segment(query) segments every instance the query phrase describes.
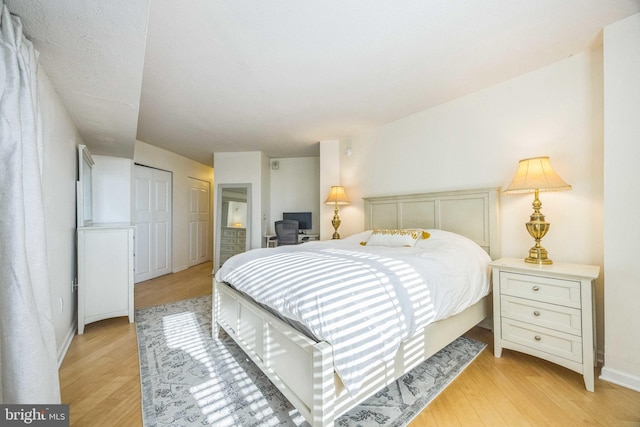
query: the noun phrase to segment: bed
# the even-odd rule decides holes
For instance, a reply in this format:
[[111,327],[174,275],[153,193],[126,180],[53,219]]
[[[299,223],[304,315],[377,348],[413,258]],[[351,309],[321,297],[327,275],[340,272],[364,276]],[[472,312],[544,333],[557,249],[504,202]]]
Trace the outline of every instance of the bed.
[[[457,306],[443,317],[423,322],[407,319],[408,326],[398,326],[409,330],[399,342],[374,362],[363,362],[368,368],[351,375],[345,368],[341,341],[322,340],[324,332],[313,325],[326,323],[315,319],[307,327],[280,314],[263,302],[257,302],[245,294],[244,282],[252,284],[246,277],[231,274],[233,262],[273,269],[281,252],[291,252],[298,257],[305,257],[316,249],[320,251],[345,252],[369,257],[371,250],[377,258],[389,256],[386,248],[372,248],[362,251],[356,249],[359,241],[371,243],[369,231],[337,242],[331,250],[328,242],[306,243],[295,248],[271,249],[258,249],[244,255],[248,261],[241,263],[241,258],[231,259],[230,267],[218,271],[214,280],[212,315],[214,339],[224,329],[313,426],[330,426],[335,418],[362,402],[378,390],[394,381],[464,333],[491,315],[490,297],[486,290],[463,307]],[[481,189],[400,196],[365,198],[365,229],[396,229],[431,230],[433,241],[453,233],[474,242],[485,251],[487,260],[499,257],[498,218],[499,189]],[[302,265],[300,271],[303,281],[312,282],[327,270],[327,265]],[[274,283],[284,281],[274,273],[259,269],[254,271],[256,284],[261,279],[260,286],[268,295],[273,287],[263,285],[271,279]],[[292,271],[291,267],[286,265],[281,271]],[[426,247],[429,243],[429,237],[424,240]],[[434,298],[437,307],[441,304]]]

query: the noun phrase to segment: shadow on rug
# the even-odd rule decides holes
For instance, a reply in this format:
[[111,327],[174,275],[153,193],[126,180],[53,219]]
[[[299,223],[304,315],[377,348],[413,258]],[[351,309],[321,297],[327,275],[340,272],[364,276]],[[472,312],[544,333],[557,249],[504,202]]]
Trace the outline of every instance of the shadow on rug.
[[[310,425],[233,341],[227,335],[218,342],[211,339],[211,297],[207,296],[143,309],[136,310],[136,320],[142,389],[142,409],[144,427],[202,425],[227,426],[306,426]],[[375,394],[362,404],[337,419],[334,425],[347,427],[364,426],[405,426],[419,413],[487,346],[470,338],[460,337],[394,383]]]

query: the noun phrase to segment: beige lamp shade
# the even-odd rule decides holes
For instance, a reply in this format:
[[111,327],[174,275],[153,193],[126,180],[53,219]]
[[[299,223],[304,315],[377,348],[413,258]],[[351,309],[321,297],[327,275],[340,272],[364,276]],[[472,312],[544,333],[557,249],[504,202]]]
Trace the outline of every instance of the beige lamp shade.
[[350,201],[346,195],[344,187],[340,186],[332,186],[329,193],[328,197],[324,203],[326,204],[330,204],[345,205],[350,203]]
[[557,191],[570,190],[572,187],[559,177],[552,168],[548,156],[544,156],[520,160],[517,172],[511,183],[504,191],[505,194],[530,193],[537,191]]

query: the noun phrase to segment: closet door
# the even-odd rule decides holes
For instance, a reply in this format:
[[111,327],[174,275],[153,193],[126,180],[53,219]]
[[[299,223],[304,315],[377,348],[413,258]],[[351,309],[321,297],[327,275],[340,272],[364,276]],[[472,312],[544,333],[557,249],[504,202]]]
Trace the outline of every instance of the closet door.
[[135,241],[135,283],[151,279],[171,272],[171,236],[172,176],[170,172],[143,166],[135,165],[134,204],[134,219],[136,228]]
[[210,213],[210,186],[208,182],[189,177],[189,267],[202,263],[210,259],[209,250],[209,235],[210,229],[209,225]]

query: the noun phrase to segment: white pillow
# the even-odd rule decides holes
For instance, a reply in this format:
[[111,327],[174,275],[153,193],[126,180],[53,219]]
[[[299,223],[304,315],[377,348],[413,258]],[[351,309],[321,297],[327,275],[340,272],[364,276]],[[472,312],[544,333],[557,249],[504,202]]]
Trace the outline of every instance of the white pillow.
[[429,237],[429,233],[416,229],[374,229],[370,238],[365,242],[360,243],[367,246],[407,247],[413,247],[418,240]]

